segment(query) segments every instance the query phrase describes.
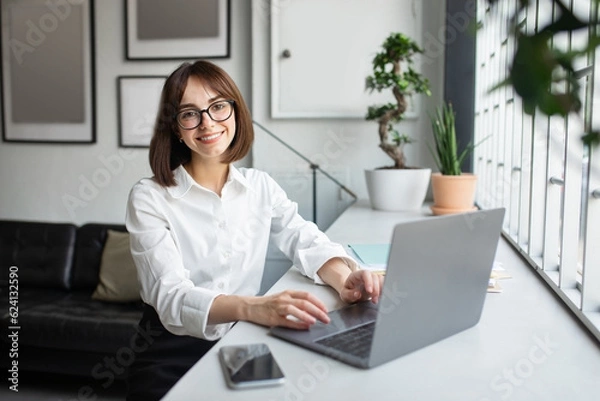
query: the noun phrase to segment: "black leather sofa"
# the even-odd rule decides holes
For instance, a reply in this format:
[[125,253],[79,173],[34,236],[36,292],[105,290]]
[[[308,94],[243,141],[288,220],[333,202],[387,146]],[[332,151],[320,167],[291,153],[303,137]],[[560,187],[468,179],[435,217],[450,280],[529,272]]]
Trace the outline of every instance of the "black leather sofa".
[[32,371],[83,376],[94,378],[98,385],[107,388],[116,379],[124,379],[134,354],[145,346],[134,341],[143,306],[141,302],[114,303],[94,300],[91,296],[98,283],[101,257],[108,229],[125,231],[125,227],[120,225],[90,224],[79,226],[67,224],[0,220],[0,293],[3,301],[0,312],[1,321],[2,367],[9,370],[9,380],[16,361],[19,372]]

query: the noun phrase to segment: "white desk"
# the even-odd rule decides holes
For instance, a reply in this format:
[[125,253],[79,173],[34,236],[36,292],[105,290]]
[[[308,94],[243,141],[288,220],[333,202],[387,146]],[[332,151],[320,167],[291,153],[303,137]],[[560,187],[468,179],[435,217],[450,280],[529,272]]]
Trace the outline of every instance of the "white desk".
[[[485,401],[505,400],[542,401],[558,400],[563,401],[600,400],[600,347],[586,332],[502,238],[496,257],[514,278],[502,281],[503,293],[488,294],[480,323],[474,327],[440,342],[371,370],[357,369],[269,336],[266,328],[241,321],[166,394],[165,400],[288,400],[292,401],[365,400],[382,401],[386,400]],[[267,342],[287,377],[287,383],[284,387],[246,390],[228,390],[218,362],[217,351],[221,345]],[[422,218],[424,214],[376,212],[363,202],[359,202],[343,214],[327,232],[331,239],[343,244],[361,242],[381,243],[389,242],[393,225],[402,220]],[[302,276],[293,268],[280,279],[269,292],[276,292],[290,287],[308,290],[318,295],[330,309],[340,306],[337,296],[330,288],[316,285]]]

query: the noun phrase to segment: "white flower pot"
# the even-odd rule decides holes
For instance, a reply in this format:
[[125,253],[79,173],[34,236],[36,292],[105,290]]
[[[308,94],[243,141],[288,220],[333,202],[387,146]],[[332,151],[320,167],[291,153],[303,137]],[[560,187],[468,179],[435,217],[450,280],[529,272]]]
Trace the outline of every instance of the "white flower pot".
[[365,175],[370,202],[373,209],[388,211],[408,211],[420,209],[425,199],[431,176],[431,169],[425,168],[421,169],[385,169],[365,170]]

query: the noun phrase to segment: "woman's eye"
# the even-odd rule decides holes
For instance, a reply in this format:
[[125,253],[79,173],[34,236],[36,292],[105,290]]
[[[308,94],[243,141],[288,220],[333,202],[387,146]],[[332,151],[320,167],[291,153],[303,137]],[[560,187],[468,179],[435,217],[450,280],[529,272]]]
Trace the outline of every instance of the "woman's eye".
[[199,112],[192,110],[184,112],[181,114],[181,118],[186,119],[192,119],[197,117]]
[[225,108],[225,104],[221,103],[217,103],[219,104],[215,104],[210,108],[214,111],[220,111]]

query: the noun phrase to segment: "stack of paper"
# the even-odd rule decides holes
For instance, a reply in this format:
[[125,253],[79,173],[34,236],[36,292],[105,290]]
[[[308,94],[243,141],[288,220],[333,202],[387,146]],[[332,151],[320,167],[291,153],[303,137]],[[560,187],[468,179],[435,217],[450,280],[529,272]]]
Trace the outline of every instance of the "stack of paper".
[[499,280],[511,278],[510,274],[504,269],[502,263],[498,262],[499,261],[494,261],[490,278],[488,285],[488,292],[493,293],[498,293],[503,291],[499,283]]

